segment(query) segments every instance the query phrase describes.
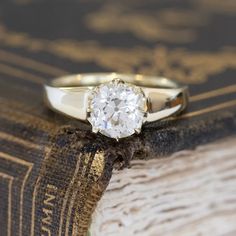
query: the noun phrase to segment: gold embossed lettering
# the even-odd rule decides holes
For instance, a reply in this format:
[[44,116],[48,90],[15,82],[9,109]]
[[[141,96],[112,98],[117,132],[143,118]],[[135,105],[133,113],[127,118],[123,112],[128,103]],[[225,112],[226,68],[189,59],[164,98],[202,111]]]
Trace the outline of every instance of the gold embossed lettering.
[[42,227],[42,232],[41,236],[51,236],[51,231],[47,228],[43,226]]
[[55,206],[55,202],[57,190],[57,187],[53,185],[48,184],[46,190],[43,202],[43,210],[42,208],[43,213],[42,224],[41,228],[42,236],[51,235],[51,229],[50,229],[53,222],[53,210]]
[[47,193],[45,195],[46,199],[44,201],[44,205],[48,206],[52,206],[53,207],[54,206],[54,202],[55,196],[53,194]]
[[49,225],[51,225],[52,221],[52,212],[53,214],[52,210],[47,209],[43,208],[43,213],[44,211],[45,216],[42,220],[42,223]]

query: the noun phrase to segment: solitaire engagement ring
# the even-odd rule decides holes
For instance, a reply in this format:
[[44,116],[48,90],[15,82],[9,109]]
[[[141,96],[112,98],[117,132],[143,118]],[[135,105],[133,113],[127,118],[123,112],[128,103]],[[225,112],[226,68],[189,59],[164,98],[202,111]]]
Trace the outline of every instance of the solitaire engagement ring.
[[140,132],[143,124],[147,122],[151,122],[160,120],[178,114],[186,108],[188,101],[188,90],[186,86],[182,86],[175,82],[167,78],[152,76],[146,76],[138,74],[97,73],[91,73],[87,74],[82,74],[65,76],[60,78],[54,79],[44,86],[46,94],[47,105],[52,109],[63,114],[80,120],[89,121],[92,126],[92,131],[96,133],[99,132],[108,137],[116,139],[124,138]]

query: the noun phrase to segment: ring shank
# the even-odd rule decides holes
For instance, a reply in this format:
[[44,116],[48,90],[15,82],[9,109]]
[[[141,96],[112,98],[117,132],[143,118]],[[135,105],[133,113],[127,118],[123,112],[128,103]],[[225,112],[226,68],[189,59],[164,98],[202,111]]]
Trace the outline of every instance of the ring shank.
[[60,78],[55,79],[50,82],[49,86],[58,87],[84,87],[97,86],[103,83],[109,82],[113,79],[117,78],[121,78],[125,82],[133,84],[137,86],[155,88],[159,87],[160,88],[179,88],[180,86],[179,84],[169,79],[162,77],[150,76],[146,76],[139,74],[128,74],[106,73],[89,73],[87,74],[81,74],[65,76]]
[[47,103],[52,109],[69,116],[82,120],[87,120],[87,111],[88,99],[91,89],[99,85],[113,80],[114,79],[120,79],[127,83],[129,83],[141,87],[145,95],[148,99],[148,112],[146,121],[149,122],[159,120],[178,113],[182,111],[187,107],[188,95],[187,87],[182,86],[176,82],[166,78],[153,76],[146,76],[138,74],[98,73],[90,73],[86,74],[79,74],[66,76],[52,80],[48,84],[44,86],[46,94]]

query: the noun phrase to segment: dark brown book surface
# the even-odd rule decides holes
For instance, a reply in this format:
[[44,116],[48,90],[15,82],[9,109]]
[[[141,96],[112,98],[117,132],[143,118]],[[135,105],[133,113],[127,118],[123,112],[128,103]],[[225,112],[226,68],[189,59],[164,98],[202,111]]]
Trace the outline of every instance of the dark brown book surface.
[[[89,226],[91,214],[107,185],[113,168],[121,168],[129,166],[129,162],[132,158],[140,159],[157,158],[184,149],[188,149],[236,133],[236,48],[235,17],[236,7],[234,1],[207,0],[195,1],[153,0],[147,1],[51,1],[4,0],[0,4],[0,235],[84,235]],[[42,84],[46,81],[65,74],[104,71],[131,72],[161,75],[174,79],[189,85],[190,91],[190,104],[187,112],[178,117],[160,122],[156,122],[145,126],[141,135],[122,140],[118,143],[101,136],[91,134],[88,125],[58,115],[48,110],[43,103]]]

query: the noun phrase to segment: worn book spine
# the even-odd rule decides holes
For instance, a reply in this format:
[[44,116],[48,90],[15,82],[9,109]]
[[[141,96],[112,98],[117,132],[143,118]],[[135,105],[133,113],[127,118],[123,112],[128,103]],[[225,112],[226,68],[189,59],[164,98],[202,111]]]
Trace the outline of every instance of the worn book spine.
[[[0,165],[1,175],[3,182],[1,182],[1,193],[5,193],[1,197],[1,222],[9,226],[6,227],[3,235],[12,235],[17,232],[21,235],[84,235],[87,231],[91,222],[91,215],[107,186],[111,177],[112,169],[121,169],[129,166],[130,160],[135,159],[148,159],[162,157],[172,152],[185,148],[176,142],[176,146],[173,150],[163,151],[163,147],[170,145],[174,145],[173,140],[178,140],[179,138],[175,133],[174,129],[167,129],[166,132],[155,132],[147,131],[142,135],[135,138],[118,143],[99,136],[91,135],[89,131],[80,131],[76,128],[70,126],[59,129],[52,128],[51,133],[46,133],[37,127],[36,129],[27,122],[27,128],[18,123],[1,118],[1,124],[6,123],[1,128],[0,136],[1,140]],[[192,148],[202,143],[202,139],[198,139],[198,134],[192,130],[191,137],[187,135],[181,138],[190,139],[188,148]],[[15,125],[25,131],[19,133],[17,129],[8,130]],[[155,142],[160,143],[160,146],[152,143],[153,137],[155,137]],[[225,129],[221,129],[221,135],[225,134]],[[202,131],[206,133],[206,125]],[[208,125],[207,129],[209,132],[210,128]],[[5,126],[8,121],[9,126]],[[236,128],[236,126],[231,126],[231,128]],[[171,138],[166,139],[166,136]]]

